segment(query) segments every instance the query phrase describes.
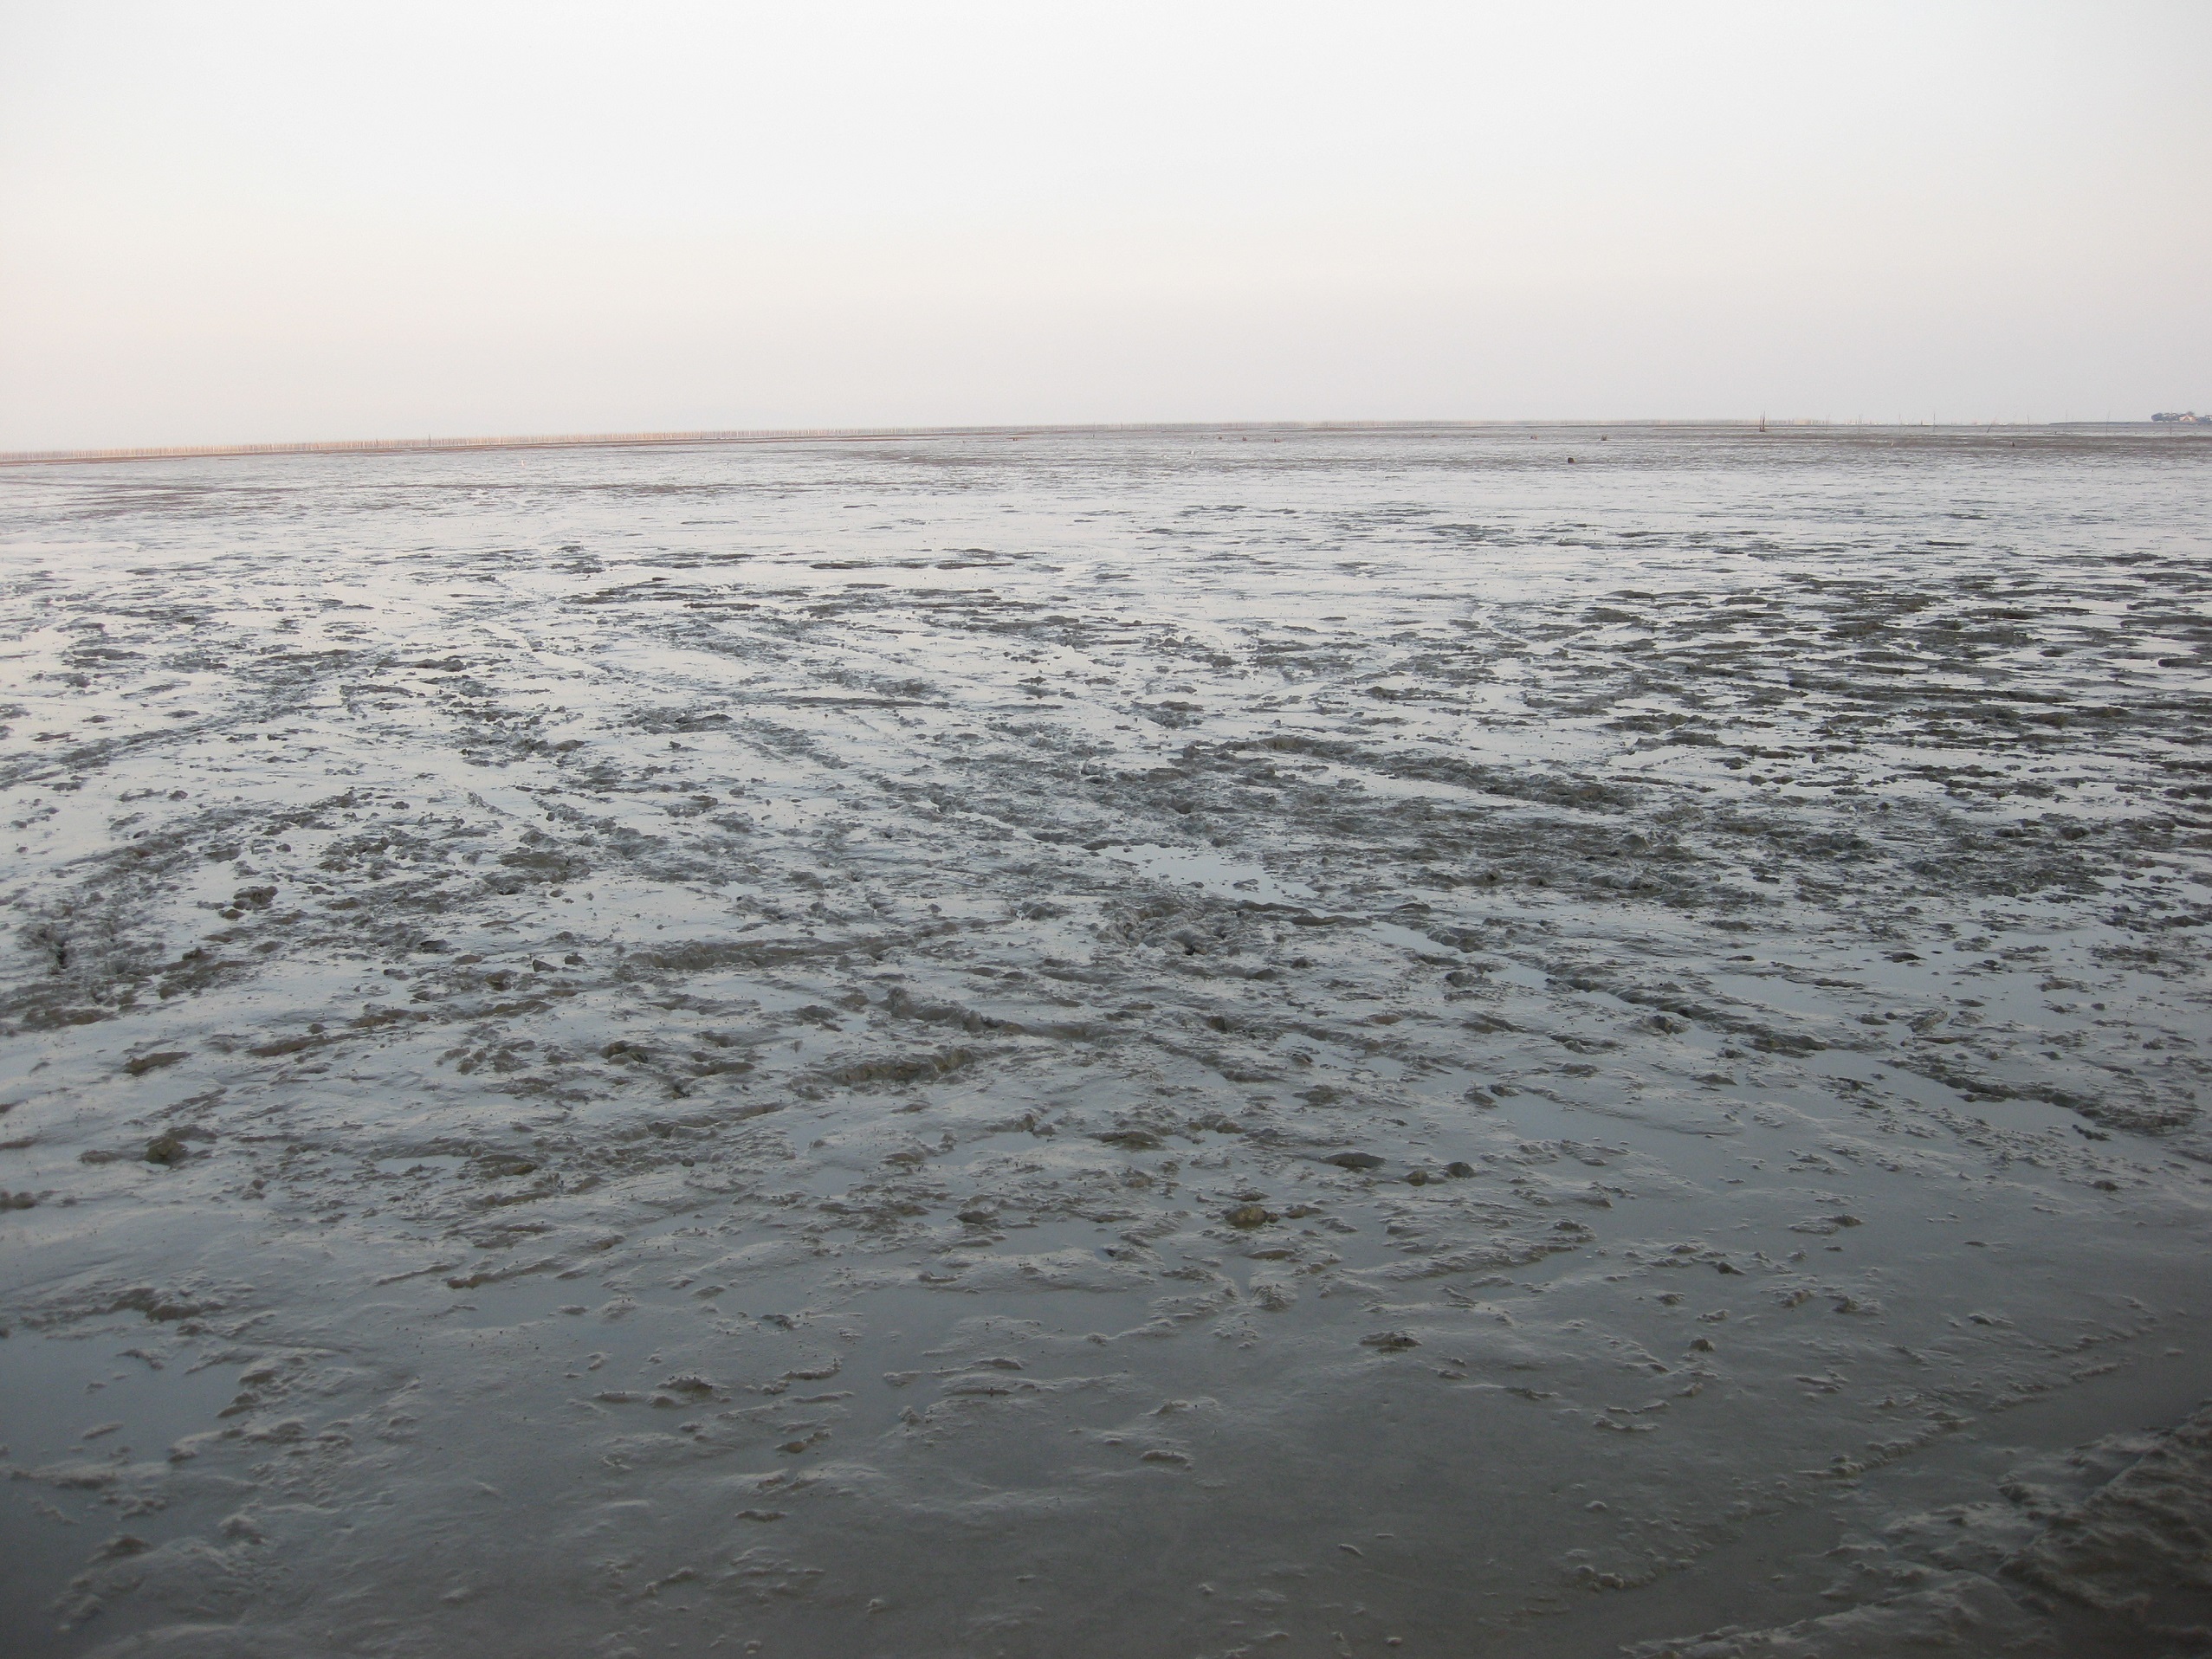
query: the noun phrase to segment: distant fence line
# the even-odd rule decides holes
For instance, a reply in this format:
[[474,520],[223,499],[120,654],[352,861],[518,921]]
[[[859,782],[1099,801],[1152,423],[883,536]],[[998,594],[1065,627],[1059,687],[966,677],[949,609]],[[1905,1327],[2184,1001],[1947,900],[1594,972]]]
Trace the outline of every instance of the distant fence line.
[[[672,446],[827,440],[1093,436],[1124,434],[1279,433],[1451,429],[1536,426],[1564,429],[1614,425],[1665,427],[1749,426],[1750,421],[1718,419],[1698,421],[1579,422],[1364,421],[1241,423],[1173,423],[825,429],[768,429],[631,433],[404,438],[0,452],[0,465],[279,455],[439,452],[550,448]],[[1773,425],[1814,425],[1824,422],[1770,422]]]

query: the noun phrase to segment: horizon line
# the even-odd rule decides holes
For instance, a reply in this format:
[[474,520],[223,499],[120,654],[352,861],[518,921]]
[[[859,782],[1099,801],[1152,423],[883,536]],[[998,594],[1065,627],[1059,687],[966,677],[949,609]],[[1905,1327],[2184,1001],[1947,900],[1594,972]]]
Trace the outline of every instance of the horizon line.
[[318,455],[437,453],[539,449],[678,447],[697,445],[972,437],[1012,438],[1151,434],[1289,434],[1521,429],[1782,429],[1833,428],[1935,431],[2151,426],[2151,421],[2102,421],[1928,423],[1838,422],[1830,418],[1758,416],[1591,419],[1376,420],[1164,422],[743,429],[643,432],[288,441],[271,442],[0,451],[0,466]]

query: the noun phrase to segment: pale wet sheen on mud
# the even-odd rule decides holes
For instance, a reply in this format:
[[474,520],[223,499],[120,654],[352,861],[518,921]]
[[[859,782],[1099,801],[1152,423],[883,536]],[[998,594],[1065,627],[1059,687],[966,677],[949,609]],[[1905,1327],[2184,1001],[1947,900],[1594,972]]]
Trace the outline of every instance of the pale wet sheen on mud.
[[0,1628],[29,1656],[1555,1656],[2196,1653],[2212,1609],[2206,1346],[2203,925],[2212,904],[2206,443],[2178,436],[1498,429],[1252,437],[1175,435],[181,462],[0,474],[6,905],[0,1001]]

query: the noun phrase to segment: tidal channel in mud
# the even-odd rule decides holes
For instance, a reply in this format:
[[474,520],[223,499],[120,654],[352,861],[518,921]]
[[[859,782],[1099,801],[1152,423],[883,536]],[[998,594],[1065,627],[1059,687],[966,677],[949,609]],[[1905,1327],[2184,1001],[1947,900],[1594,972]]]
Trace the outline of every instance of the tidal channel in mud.
[[994,438],[21,468],[0,473],[6,925],[0,996],[0,1625],[10,1656],[1268,1656],[1886,1655],[1941,1636],[1959,1653],[2182,1654],[2212,1608],[2188,1529],[2212,1523],[2202,1083],[2212,852],[2210,442],[2185,434],[1620,428]]

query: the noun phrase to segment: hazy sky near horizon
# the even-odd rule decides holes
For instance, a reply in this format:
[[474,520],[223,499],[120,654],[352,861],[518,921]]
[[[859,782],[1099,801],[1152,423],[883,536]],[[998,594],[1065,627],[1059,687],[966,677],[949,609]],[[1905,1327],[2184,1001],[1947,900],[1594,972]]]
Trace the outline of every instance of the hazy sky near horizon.
[[786,426],[1268,418],[1775,416],[2046,420],[2212,407],[2212,5],[2199,0],[1853,0],[1853,3],[878,4],[133,3],[0,0],[0,449],[400,436]]

